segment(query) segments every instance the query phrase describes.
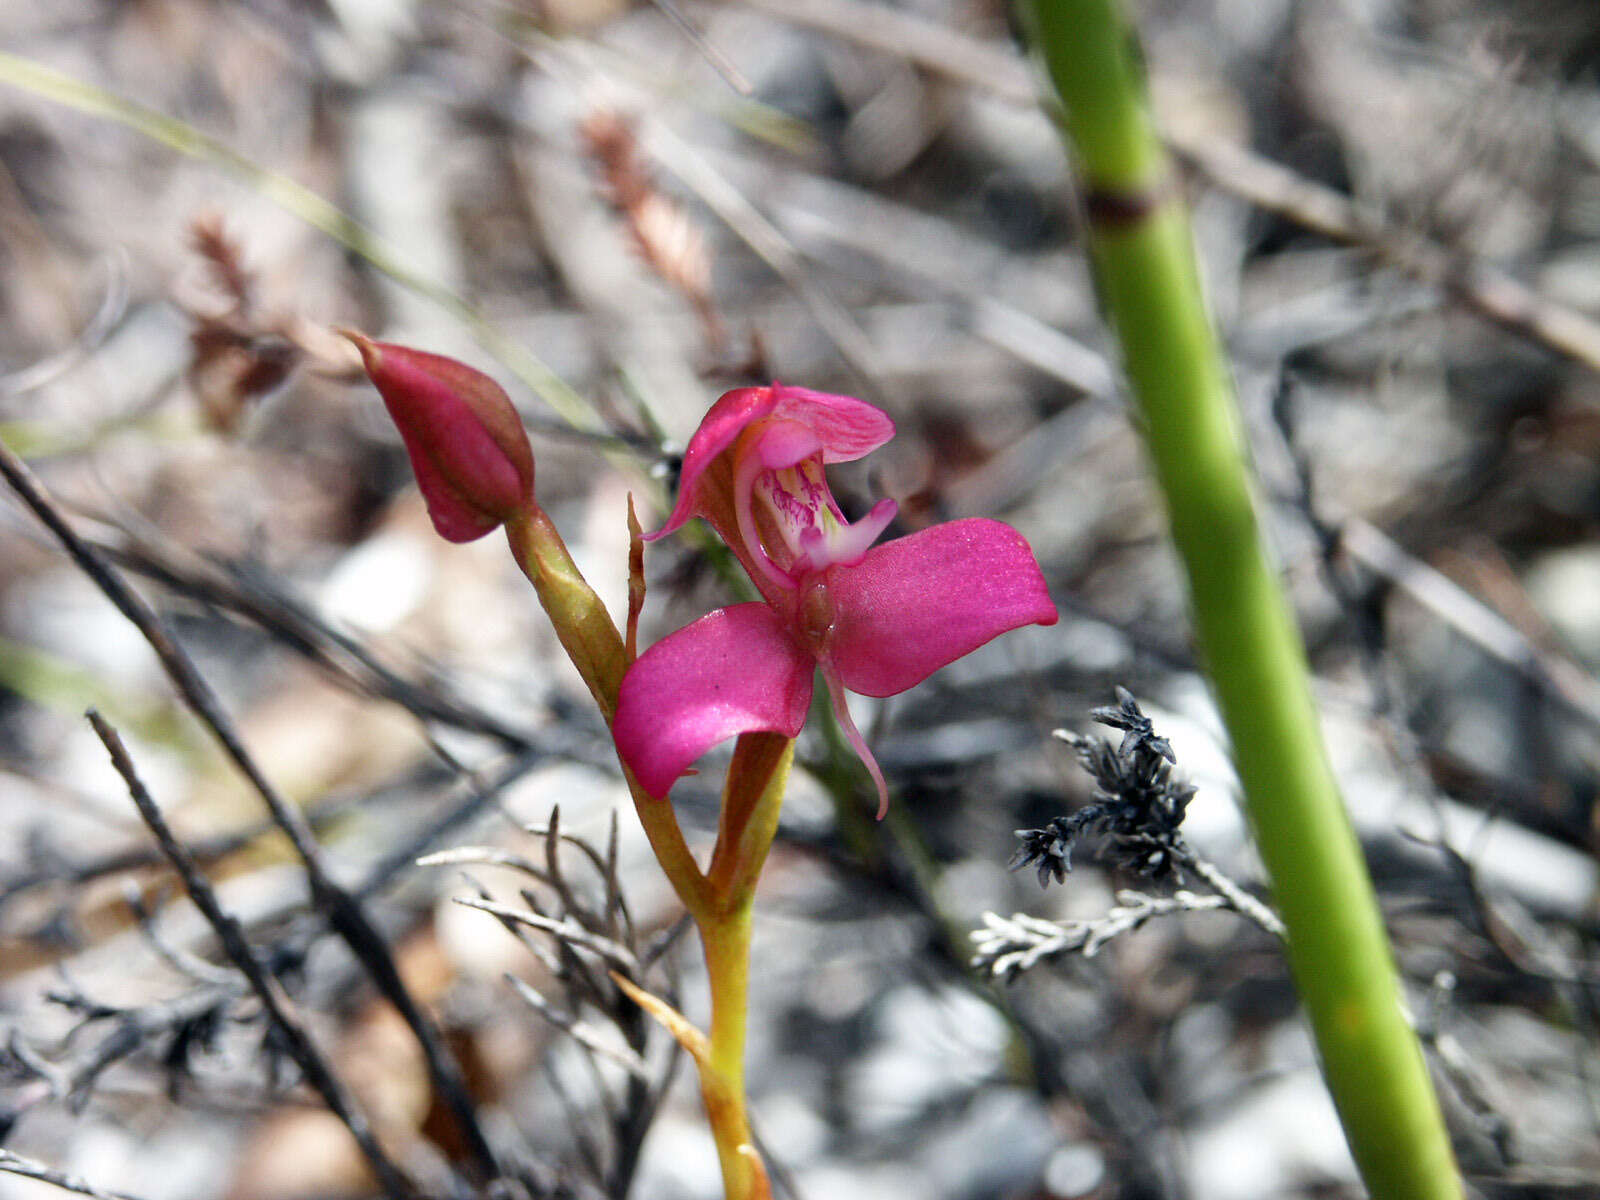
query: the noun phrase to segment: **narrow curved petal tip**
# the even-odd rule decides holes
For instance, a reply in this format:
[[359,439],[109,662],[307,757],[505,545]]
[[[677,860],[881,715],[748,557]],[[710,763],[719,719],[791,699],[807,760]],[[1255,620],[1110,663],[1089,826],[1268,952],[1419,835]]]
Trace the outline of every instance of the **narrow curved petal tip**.
[[774,415],[809,426],[820,442],[824,461],[830,463],[854,461],[887,443],[895,435],[895,425],[889,416],[874,405],[856,398],[775,383],[771,389],[775,397]]
[[843,686],[836,673],[829,669],[824,669],[823,674],[835,717],[848,742],[861,760],[875,786],[879,802],[876,817],[880,821],[887,815],[889,804],[888,787],[881,768],[849,711],[848,699]]

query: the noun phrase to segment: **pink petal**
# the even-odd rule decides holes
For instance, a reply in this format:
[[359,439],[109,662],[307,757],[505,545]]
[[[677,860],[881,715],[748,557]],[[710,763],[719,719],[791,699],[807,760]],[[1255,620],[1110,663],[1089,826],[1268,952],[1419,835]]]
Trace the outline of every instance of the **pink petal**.
[[858,399],[774,383],[772,390],[777,397],[773,415],[810,426],[822,445],[824,461],[828,463],[852,461],[860,458],[886,443],[894,436],[895,427],[891,419],[877,407]]
[[717,610],[657,642],[630,667],[622,682],[613,729],[620,756],[649,795],[664,799],[675,781],[711,746],[743,732],[770,731],[794,738],[804,723],[812,694],[815,660],[795,645],[768,604],[752,602]]
[[1001,522],[985,519],[968,519],[942,524],[874,548],[854,567],[834,567],[825,578],[836,615],[826,659],[849,690],[881,698],[907,690],[935,671],[1005,632],[1029,624],[1053,625],[1058,617],[1030,548],[1020,534]]
[[806,423],[792,419],[774,418],[765,422],[739,457],[741,471],[747,468],[747,463],[761,469],[779,469],[792,467],[817,453],[823,446],[814,429]]

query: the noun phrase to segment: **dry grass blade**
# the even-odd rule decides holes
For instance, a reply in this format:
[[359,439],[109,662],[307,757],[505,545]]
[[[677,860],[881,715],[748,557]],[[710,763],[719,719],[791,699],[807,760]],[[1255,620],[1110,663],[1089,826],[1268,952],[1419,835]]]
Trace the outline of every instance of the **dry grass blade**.
[[576,1018],[555,1008],[533,987],[515,976],[509,974],[505,977],[524,1001],[548,1022],[569,1035],[586,1049],[607,1059],[620,1066],[633,1077],[646,1081],[650,1078],[648,1068],[643,1059],[629,1049],[608,1044],[591,1028]]
[[560,943],[588,950],[614,966],[632,974],[637,974],[640,968],[637,956],[627,947],[611,939],[591,932],[576,923],[548,917],[491,901],[468,898],[456,898],[456,903],[486,912],[504,921],[541,930],[554,936]]
[[225,912],[192,856],[175,837],[160,810],[144,786],[117,732],[92,709],[87,715],[144,820],[184,884],[184,888],[214,930],[230,960],[243,972],[310,1084],[351,1133],[387,1195],[397,1200],[417,1196],[416,1188],[380,1145],[367,1119],[328,1061],[310,1038],[281,985],[258,960],[237,921]]

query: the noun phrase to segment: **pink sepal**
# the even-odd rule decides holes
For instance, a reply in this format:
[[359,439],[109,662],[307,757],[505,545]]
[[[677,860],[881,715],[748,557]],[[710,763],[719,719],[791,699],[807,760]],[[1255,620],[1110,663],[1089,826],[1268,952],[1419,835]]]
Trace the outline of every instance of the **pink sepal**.
[[663,799],[677,779],[710,747],[738,734],[763,730],[795,737],[803,726],[812,695],[815,661],[795,644],[770,606],[760,601],[719,609],[659,641],[636,660],[622,680],[613,730],[619,753],[646,793]]
[[850,691],[882,698],[910,689],[935,671],[1005,632],[1029,624],[1053,625],[1059,617],[1033,555],[1021,534],[999,521],[974,518],[938,525],[871,549],[856,567],[830,569],[826,584],[837,613],[825,661]]
[[717,456],[731,448],[742,432],[754,422],[769,417],[793,421],[810,428],[818,439],[824,463],[854,461],[887,442],[895,434],[892,420],[878,408],[858,399],[774,383],[771,387],[733,389],[722,396],[709,409],[685,451],[678,502],[664,525],[645,539],[654,540],[675,531],[699,512],[696,484]]
[[880,408],[855,398],[773,383],[773,390],[778,396],[773,415],[810,426],[821,442],[824,463],[848,462],[861,458],[888,442],[895,434],[895,425]]

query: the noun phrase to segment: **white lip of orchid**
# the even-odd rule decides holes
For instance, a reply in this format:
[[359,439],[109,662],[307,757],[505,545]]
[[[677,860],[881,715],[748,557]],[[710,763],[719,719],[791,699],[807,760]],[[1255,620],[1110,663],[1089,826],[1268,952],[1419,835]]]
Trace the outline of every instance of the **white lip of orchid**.
[[[851,566],[859,562],[897,514],[898,506],[892,499],[880,500],[865,517],[853,524],[845,520],[835,504],[825,478],[820,454],[814,453],[796,462],[781,466],[768,466],[753,456],[742,465],[737,483],[736,510],[740,533],[753,560],[774,584],[792,591],[805,576],[834,565]],[[758,503],[769,517],[791,560],[787,569],[776,564],[760,536],[754,515]]]

